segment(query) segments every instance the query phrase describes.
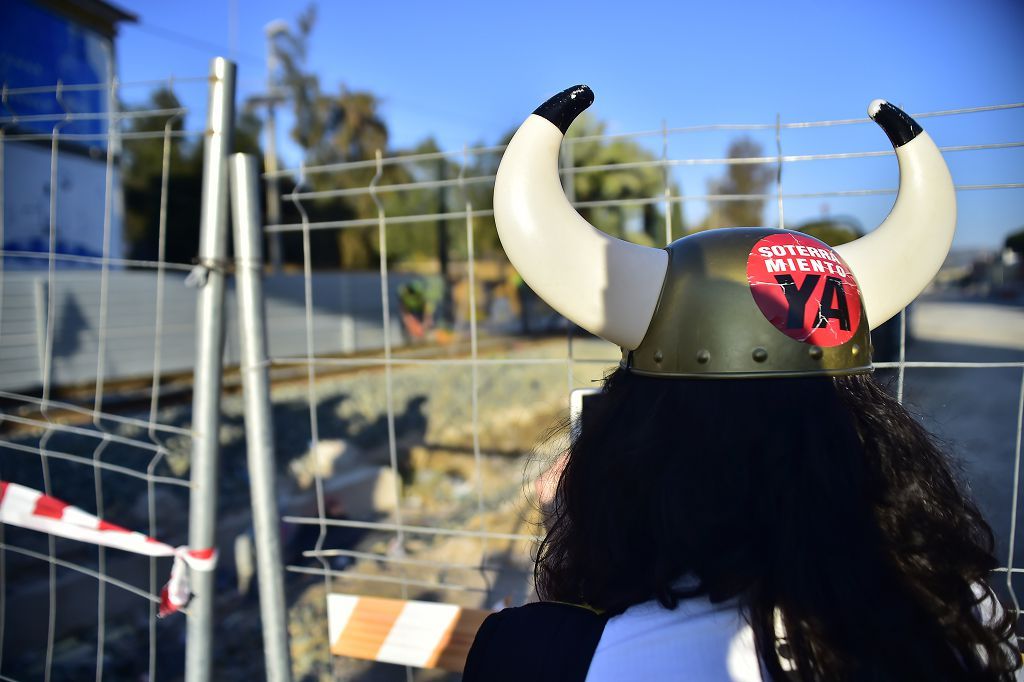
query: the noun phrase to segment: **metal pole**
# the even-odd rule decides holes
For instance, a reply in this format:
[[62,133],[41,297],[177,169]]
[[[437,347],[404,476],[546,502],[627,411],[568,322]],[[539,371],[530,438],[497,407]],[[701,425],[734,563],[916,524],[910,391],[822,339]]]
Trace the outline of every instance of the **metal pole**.
[[268,359],[261,270],[262,264],[262,225],[259,212],[257,167],[255,156],[235,153],[230,159],[234,245],[236,261],[236,293],[237,297],[247,454],[256,551],[260,606],[267,680],[271,682],[287,682],[290,678],[290,666],[277,503],[276,499],[274,442],[269,383],[267,371]]
[[[211,63],[207,124],[205,133],[199,253],[195,279],[200,285],[197,306],[197,332],[192,415],[193,442],[191,464],[191,487],[189,521],[189,546],[195,550],[213,548],[215,543],[215,520],[217,501],[218,444],[224,336],[224,262],[226,257],[228,180],[227,154],[231,146],[234,121],[234,109],[236,65],[223,58],[215,58]],[[186,681],[191,682],[206,682],[211,678],[214,589],[214,572],[193,570],[190,574],[193,597],[188,610],[186,656]]]
[[[267,219],[269,224],[280,224],[280,205],[279,180],[275,174],[278,169],[278,162],[276,146],[276,113],[275,108],[278,100],[274,77],[278,61],[274,40],[277,35],[288,32],[287,24],[279,19],[270,23],[265,27],[266,45],[266,67],[267,117],[266,122],[265,169],[269,176],[266,182],[266,203]],[[282,237],[280,232],[274,232],[268,235],[268,247],[272,272],[276,274],[281,271],[283,259]]]
[[[266,189],[267,216],[269,224],[280,224],[280,197],[278,179],[274,174],[278,169],[278,162],[276,148],[276,123],[275,102],[271,99],[268,103],[266,126],[265,168],[268,174]],[[282,239],[280,232],[272,232],[268,237],[268,241],[272,271],[275,275],[281,271],[283,262]]]
[[[450,329],[454,325],[454,306],[450,273],[449,256],[449,243],[448,224],[446,219],[440,218],[437,223],[438,241],[437,245],[438,251],[439,269],[443,288],[440,308],[437,320]],[[440,186],[438,190],[438,214],[443,215],[448,212],[447,203],[446,187]],[[443,158],[438,160],[437,180],[445,180],[447,161]]]

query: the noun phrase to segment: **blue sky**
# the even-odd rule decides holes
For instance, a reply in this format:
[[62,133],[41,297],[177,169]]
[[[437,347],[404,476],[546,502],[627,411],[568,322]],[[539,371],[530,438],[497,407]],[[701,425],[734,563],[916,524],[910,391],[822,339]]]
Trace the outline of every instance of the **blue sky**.
[[[1024,101],[1024,3],[1007,0],[982,2],[752,2],[748,3],[628,2],[553,3],[531,2],[321,2],[309,60],[326,90],[344,82],[349,88],[368,89],[381,96],[393,143],[401,148],[432,134],[446,150],[477,142],[493,143],[549,95],[579,81],[590,84],[598,96],[592,111],[607,122],[612,133],[709,123],[783,122],[864,117],[867,102],[881,96],[918,112]],[[128,81],[203,74],[214,54],[234,55],[239,62],[240,96],[260,90],[264,76],[264,25],[278,17],[291,22],[308,3],[261,0],[180,0],[174,3],[122,0],[118,4],[140,16],[140,26],[124,25],[119,41],[120,77]],[[1007,233],[1024,225],[1024,189],[961,192],[958,247],[997,246]],[[786,192],[882,188],[896,186],[896,161],[892,157],[851,161],[816,161],[785,165],[783,185]],[[921,120],[940,146],[1024,141],[1024,109]],[[867,124],[783,133],[784,154],[880,150],[888,145],[880,131]],[[957,184],[1024,183],[1024,148],[947,154]],[[786,200],[787,225],[828,213],[854,216],[869,228],[885,217],[893,198],[887,195],[852,199]],[[679,158],[723,156],[730,134],[672,136],[668,155]],[[704,193],[708,177],[722,173],[721,167],[702,167],[676,175],[686,193]],[[182,88],[187,103],[202,109],[202,88]],[[707,207],[698,201],[687,207],[687,219],[698,221]],[[774,132],[755,135],[768,153],[775,153]],[[764,220],[773,225],[777,215],[772,201]],[[167,37],[166,30],[191,38]],[[660,153],[661,139],[651,141]]]

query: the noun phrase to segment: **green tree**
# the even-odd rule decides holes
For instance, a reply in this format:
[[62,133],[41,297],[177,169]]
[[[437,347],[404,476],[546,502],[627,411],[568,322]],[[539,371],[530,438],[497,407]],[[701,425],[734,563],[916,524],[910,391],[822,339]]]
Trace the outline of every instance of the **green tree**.
[[[511,131],[505,135],[497,149],[473,154],[467,158],[463,175],[466,181],[461,187],[459,208],[463,208],[467,204],[471,206],[475,212],[487,212],[493,208],[493,179],[500,163],[502,145],[506,144],[515,131]],[[474,252],[478,258],[504,257],[492,215],[481,215],[473,218]],[[464,230],[455,236],[454,245],[457,254],[464,255],[467,242]],[[479,141],[471,148],[480,149],[485,148],[484,141]]]
[[[134,259],[153,260],[159,256],[159,232],[165,156],[167,163],[166,223],[168,227],[165,254],[167,261],[186,263],[196,254],[198,242],[202,162],[200,146],[191,144],[178,135],[185,127],[185,115],[154,114],[131,118],[127,128],[128,136],[124,139],[121,172],[125,204],[125,235],[129,256]],[[181,108],[181,103],[172,91],[162,88],[153,92],[141,110],[164,110]],[[130,133],[148,133],[152,135],[133,137]],[[165,145],[164,131],[170,132]]]
[[1008,235],[1005,240],[1004,247],[1013,251],[1019,254],[1024,254],[1024,228],[1022,228],[1017,231]]
[[[127,133],[147,133],[136,137],[129,135],[124,139],[121,172],[125,203],[124,231],[129,257],[142,260],[155,260],[159,255],[159,232],[165,156],[167,161],[166,220],[167,229],[165,249],[166,261],[182,263],[190,263],[198,251],[203,157],[202,138],[191,140],[179,134],[185,129],[186,114],[161,114],[134,116],[127,127]],[[259,154],[260,120],[251,114],[243,113],[237,119],[234,140],[234,151]],[[181,109],[181,104],[174,92],[165,87],[152,92],[147,102],[138,109],[146,111]]]
[[[613,166],[609,169],[577,172],[571,176],[575,202],[615,202],[605,205],[581,206],[578,211],[591,223],[611,235],[646,245],[660,245],[665,243],[665,219],[663,202],[652,203],[648,202],[631,204],[629,199],[648,200],[663,195],[666,181],[664,169],[654,166],[631,167],[630,165],[657,160],[656,156],[633,140],[626,138],[605,139],[606,124],[585,112],[569,130],[566,138],[571,141],[572,167],[578,169]],[[672,237],[676,238],[685,232],[680,203],[672,203]],[[679,195],[678,187],[670,180],[669,188],[672,195]]]
[[[611,235],[647,245],[660,245],[665,243],[665,224],[664,201],[630,203],[629,199],[646,200],[663,196],[666,182],[663,169],[653,166],[614,168],[603,170],[584,170],[590,167],[650,162],[657,159],[656,155],[629,139],[605,139],[606,124],[585,113],[577,119],[569,129],[567,137],[571,141],[572,167],[583,170],[572,174],[572,197],[575,202],[614,202],[608,205],[578,207],[580,214],[597,227]],[[489,182],[476,182],[473,178],[493,178],[501,158],[501,150],[514,134],[513,130],[504,135],[497,150],[473,155],[467,162],[465,173],[465,192],[475,211],[492,209],[493,184]],[[474,219],[474,246],[478,256],[489,257],[502,253],[492,216],[482,216]],[[677,238],[686,232],[680,203],[671,203],[672,238]],[[670,179],[668,186],[671,195],[679,196],[679,186]],[[460,234],[454,242],[460,246],[465,240]]]
[[[742,161],[728,164],[723,178],[709,180],[708,187],[709,194],[724,195],[757,195],[765,193],[775,178],[775,168],[773,164]],[[715,200],[711,202],[709,214],[697,229],[710,229],[723,227],[756,226],[762,225],[765,201],[761,197],[741,200]],[[760,144],[748,137],[740,137],[730,143],[727,152],[728,159],[749,159],[762,157],[763,151]]]
[[[272,38],[276,67],[272,77],[276,88],[286,93],[295,114],[290,136],[302,148],[306,165],[325,165],[373,159],[377,150],[388,152],[388,130],[380,112],[380,100],[370,92],[349,90],[342,84],[333,95],[325,92],[317,75],[309,72],[306,64],[309,42],[317,20],[313,5],[304,11],[291,29],[277,32]],[[657,156],[630,139],[598,139],[606,133],[606,125],[585,114],[570,129],[574,168],[624,164],[628,167],[575,173],[572,178],[575,201],[592,203],[579,209],[586,219],[610,234],[644,244],[664,244],[665,237],[664,203],[648,201],[664,194],[666,179],[664,170],[655,166],[628,166],[656,160]],[[378,199],[389,217],[461,212],[467,203],[477,212],[487,212],[492,206],[492,182],[501,153],[471,154],[463,166],[458,156],[437,158],[435,141],[429,139],[407,152],[430,155],[425,159],[385,163],[375,183]],[[353,167],[309,175],[307,188],[345,193],[301,203],[311,222],[377,218],[378,205],[366,190],[377,172],[371,163]],[[446,258],[464,259],[467,252],[466,232],[453,221],[435,218],[419,224],[395,222],[388,230],[388,261],[440,259],[442,272]],[[336,230],[336,260],[325,257],[324,250],[314,247],[314,262],[322,266],[373,267],[378,259],[377,229],[360,227]],[[487,258],[502,251],[491,216],[475,216],[473,222],[475,255]],[[443,186],[397,192],[387,187],[423,181],[452,181],[459,177],[465,181]],[[685,234],[681,204],[671,204],[673,237]],[[285,248],[289,261],[296,253],[294,242]],[[669,180],[670,194],[678,195],[678,188]],[[514,131],[505,136],[506,143]]]
[[858,223],[850,218],[824,218],[806,222],[793,229],[814,237],[833,247],[853,241],[863,235],[863,231]]
[[[316,7],[311,5],[298,17],[294,28],[274,33],[272,47],[277,67],[270,76],[276,90],[286,93],[295,117],[289,136],[302,148],[306,166],[318,166],[373,159],[378,151],[385,152],[388,147],[388,130],[380,111],[380,100],[372,92],[352,90],[341,84],[334,95],[323,91],[318,75],[308,71],[306,63],[309,43],[316,21]],[[361,166],[311,174],[307,180],[308,190],[356,190],[349,194],[304,202],[302,207],[312,220],[329,220],[370,219],[377,216],[377,207],[371,194],[357,191],[369,187],[376,173],[374,166]],[[377,230],[373,228],[343,228],[334,232],[336,259],[328,258],[319,247],[314,262],[320,266],[339,266],[345,268],[371,268],[378,260]],[[406,182],[409,178],[400,167],[388,164],[377,183],[382,185]],[[318,246],[324,246],[324,235],[317,235]],[[286,256],[295,250],[285,245]]]

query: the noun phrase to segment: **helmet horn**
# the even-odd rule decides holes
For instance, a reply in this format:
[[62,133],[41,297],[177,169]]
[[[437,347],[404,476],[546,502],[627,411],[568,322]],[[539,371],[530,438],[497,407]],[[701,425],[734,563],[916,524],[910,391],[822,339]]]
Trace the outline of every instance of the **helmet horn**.
[[574,119],[594,101],[593,93],[585,84],[569,88],[548,100],[524,121],[507,146],[497,172],[494,194],[494,215],[499,237],[510,261],[530,287],[554,309],[583,328],[628,350],[636,348],[644,337],[658,301],[669,258],[664,250],[637,245],[611,237],[595,228],[580,216],[565,197],[558,175],[558,152],[565,132]]
[[869,105],[868,114],[886,133],[894,147],[899,164],[900,182],[896,201],[888,217],[872,232],[854,241],[836,248],[856,277],[862,292],[868,320],[873,330],[895,315],[915,298],[930,282],[942,265],[949,251],[956,224],[956,200],[952,179],[941,154],[929,135],[908,115],[888,102],[876,100]]

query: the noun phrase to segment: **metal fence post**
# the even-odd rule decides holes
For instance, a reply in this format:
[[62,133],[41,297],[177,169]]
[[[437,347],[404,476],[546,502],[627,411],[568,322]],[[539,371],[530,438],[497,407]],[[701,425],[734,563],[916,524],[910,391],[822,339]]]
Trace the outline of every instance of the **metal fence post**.
[[288,643],[280,538],[276,497],[273,425],[267,367],[268,357],[261,270],[262,266],[262,224],[260,218],[256,159],[252,155],[234,154],[231,158],[231,187],[234,246],[236,261],[236,289],[241,357],[240,370],[243,388],[247,454],[256,551],[259,597],[267,680],[271,682],[288,682],[291,670]]
[[[224,261],[226,256],[228,181],[227,155],[231,145],[233,127],[236,65],[223,58],[215,58],[211,64],[207,123],[205,134],[199,253],[194,277],[200,285],[197,307],[197,339],[192,416],[193,441],[191,465],[191,486],[189,521],[189,546],[194,550],[212,548],[215,543],[220,406],[224,337]],[[194,598],[189,605],[186,650],[186,681],[205,682],[210,679],[213,626],[214,576],[212,571],[201,572],[192,570],[191,581]]]

